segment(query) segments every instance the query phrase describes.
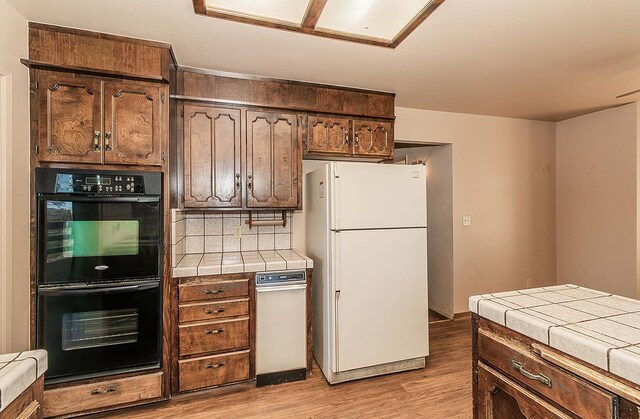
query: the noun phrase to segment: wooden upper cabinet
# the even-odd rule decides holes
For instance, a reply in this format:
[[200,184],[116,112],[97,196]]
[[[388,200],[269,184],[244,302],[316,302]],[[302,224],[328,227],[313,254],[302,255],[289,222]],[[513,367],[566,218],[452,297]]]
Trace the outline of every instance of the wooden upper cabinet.
[[306,137],[304,141],[305,153],[316,154],[333,154],[342,155],[350,153],[350,120],[346,118],[320,117],[315,116],[308,116],[307,123]]
[[241,183],[241,112],[237,109],[231,109],[202,105],[186,105],[184,107],[184,208],[201,208],[205,207],[220,208],[234,208],[242,206]]
[[39,160],[49,162],[63,162],[67,161],[83,163],[102,163],[101,81],[95,78],[51,73],[39,78],[38,98],[39,102],[39,131],[38,138]]
[[360,120],[353,120],[354,141],[353,154],[357,156],[376,157],[385,157],[389,158],[393,157],[394,149],[394,140],[393,123],[386,121]]
[[104,141],[105,163],[110,164],[139,165],[161,165],[161,102],[160,98],[161,86],[148,83],[120,82],[104,82],[104,112],[105,124]]
[[167,85],[156,83],[118,81],[77,74],[39,71],[34,73],[37,84],[37,104],[31,109],[37,113],[38,126],[36,158],[39,162],[48,162],[102,164],[144,166],[161,166],[163,162],[162,138],[166,119],[161,98],[168,94]]
[[300,166],[301,160],[297,118],[296,114],[246,111],[246,137],[247,151],[246,180],[247,208],[297,208],[300,202]]

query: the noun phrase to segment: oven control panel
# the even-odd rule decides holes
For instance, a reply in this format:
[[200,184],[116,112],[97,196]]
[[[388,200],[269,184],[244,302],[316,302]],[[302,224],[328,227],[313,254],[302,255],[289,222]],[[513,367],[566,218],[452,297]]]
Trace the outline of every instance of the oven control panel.
[[57,173],[56,177],[55,192],[60,193],[115,194],[145,194],[144,178],[142,175],[122,174],[117,174]]

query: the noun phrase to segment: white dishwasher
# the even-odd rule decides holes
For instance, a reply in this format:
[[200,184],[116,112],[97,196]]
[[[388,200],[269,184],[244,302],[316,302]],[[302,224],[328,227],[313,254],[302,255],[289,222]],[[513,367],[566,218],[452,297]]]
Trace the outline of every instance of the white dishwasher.
[[306,280],[306,271],[284,271],[256,273],[256,385],[260,386],[306,379],[307,345]]

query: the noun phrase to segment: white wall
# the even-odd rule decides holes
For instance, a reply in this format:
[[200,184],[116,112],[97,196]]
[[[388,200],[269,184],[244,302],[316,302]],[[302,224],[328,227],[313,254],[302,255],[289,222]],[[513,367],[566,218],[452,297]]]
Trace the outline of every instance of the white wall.
[[[556,283],[555,214],[555,123],[402,108],[396,109],[395,138],[400,140],[422,143],[448,143],[452,145],[453,174],[453,263],[454,307],[455,313],[468,311],[468,299],[470,295],[524,288],[528,278],[532,279],[533,286],[551,285]],[[472,226],[463,227],[461,221],[463,215],[472,215]]]
[[29,148],[28,71],[18,60],[28,57],[28,32],[26,20],[20,15],[4,0],[0,0],[0,73],[5,103],[0,104],[0,112],[6,123],[0,136],[0,182],[2,183],[0,201],[0,240],[2,244],[0,251],[0,293],[0,311],[4,312],[0,319],[0,352],[27,349],[29,344]]
[[640,112],[636,103],[581,116],[557,123],[557,162],[557,277],[559,282],[573,283],[634,298],[639,297],[638,290],[638,245],[638,178],[639,174],[638,155],[638,124]]

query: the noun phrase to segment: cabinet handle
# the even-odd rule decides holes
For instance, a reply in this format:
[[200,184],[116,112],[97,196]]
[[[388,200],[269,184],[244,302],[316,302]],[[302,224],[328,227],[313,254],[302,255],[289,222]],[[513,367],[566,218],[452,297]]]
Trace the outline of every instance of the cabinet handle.
[[111,393],[116,391],[118,389],[114,386],[110,386],[105,389],[95,389],[91,390],[90,394],[93,395],[97,395]]
[[345,131],[344,136],[344,140],[343,144],[346,145],[350,144],[349,143],[349,135],[348,131]]
[[525,377],[529,379],[538,381],[543,384],[550,388],[552,387],[552,383],[550,378],[540,373],[536,374],[530,372],[524,369],[522,363],[516,360],[512,360],[512,367]]
[[247,185],[247,189],[251,189],[252,187],[252,182],[251,184],[252,176],[250,173],[247,177],[248,179]]
[[101,131],[94,131],[94,140],[93,144],[94,150],[96,153],[100,153],[100,146],[99,141],[101,133]]
[[219,289],[215,290],[206,289],[205,288],[204,293],[208,295],[212,294],[216,294],[223,293],[224,291],[223,289]]
[[225,332],[225,328],[223,327],[224,328],[214,329],[216,330],[206,329],[204,333],[208,335],[215,334],[217,334]]
[[216,369],[222,367],[226,365],[225,362],[218,362],[220,363],[212,364],[206,364],[205,367],[207,369]]
[[240,189],[240,175],[238,172],[235,176],[236,180],[236,189]]
[[359,134],[357,131],[355,134],[354,144],[356,147],[359,146]]
[[207,308],[203,311],[205,311],[205,314],[215,314],[224,313],[225,311],[225,309],[224,308],[220,308],[215,310],[211,310],[210,308]]
[[105,152],[110,152],[111,150],[110,141],[112,133],[110,131],[106,131],[105,134]]

